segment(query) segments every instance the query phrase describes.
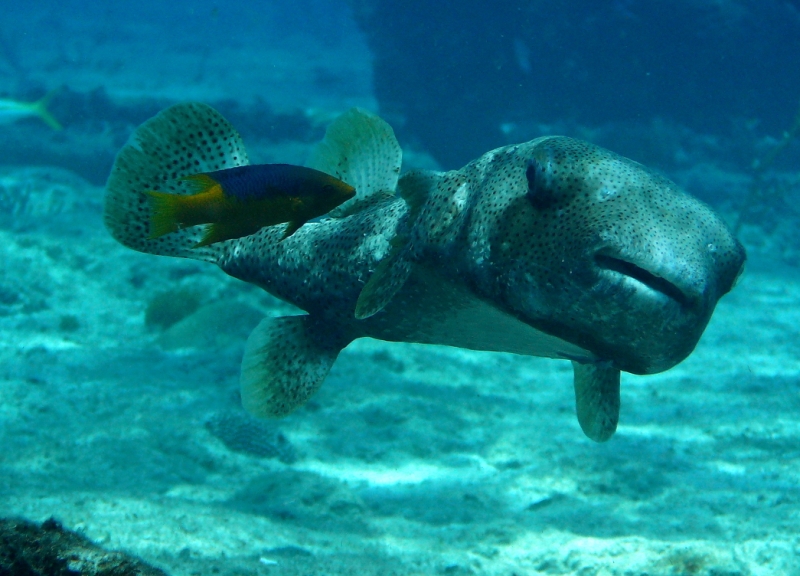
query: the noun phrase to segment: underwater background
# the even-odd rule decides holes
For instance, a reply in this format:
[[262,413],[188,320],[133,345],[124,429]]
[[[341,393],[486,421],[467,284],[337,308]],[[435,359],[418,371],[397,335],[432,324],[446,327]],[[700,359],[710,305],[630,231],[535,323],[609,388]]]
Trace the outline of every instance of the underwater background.
[[[53,91],[48,109],[64,129],[56,130],[35,116],[0,116],[0,518],[56,521],[107,549],[123,551],[171,574],[390,575],[432,574],[551,575],[800,575],[800,87],[800,3],[794,0],[546,1],[298,0],[291,2],[0,1],[0,99],[31,103]],[[302,163],[331,120],[354,105],[377,112],[393,126],[404,150],[404,168],[455,169],[495,147],[557,133],[591,141],[658,170],[719,211],[748,249],[747,270],[736,288],[722,300],[695,352],[676,368],[655,376],[622,375],[620,427],[609,443],[597,444],[583,436],[575,417],[571,366],[564,361],[361,339],[344,350],[325,384],[305,407],[279,422],[255,420],[241,408],[237,383],[245,339],[262,317],[298,313],[297,309],[204,263],[139,254],[113,241],[102,224],[103,188],[115,155],[138,125],[172,103],[198,100],[214,106],[240,131],[253,163]],[[25,574],[7,550],[8,540],[0,537],[0,567]],[[77,572],[101,569],[72,563]]]

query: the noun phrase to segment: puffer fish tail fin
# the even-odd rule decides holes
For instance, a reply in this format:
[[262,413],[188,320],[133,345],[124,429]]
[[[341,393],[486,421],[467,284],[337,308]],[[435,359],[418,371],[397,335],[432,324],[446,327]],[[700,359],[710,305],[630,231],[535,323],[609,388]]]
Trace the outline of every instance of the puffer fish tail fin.
[[402,161],[402,151],[390,125],[379,117],[365,110],[358,108],[353,108],[340,116],[329,125],[324,138],[315,148],[305,166],[324,172],[342,180],[356,189],[356,196],[330,212],[330,216],[339,217],[349,214],[352,206],[360,203],[375,194],[384,193],[394,194],[396,188]]
[[301,406],[318,390],[331,368],[339,353],[350,341],[321,323],[312,315],[264,318],[248,338],[242,363],[240,381],[242,402],[246,410],[256,417],[277,418],[285,416]]
[[158,190],[163,193],[185,195],[196,193],[197,187],[188,176],[249,164],[247,154],[240,135],[217,111],[207,105],[198,103],[182,103],[166,109],[137,128],[129,141],[117,155],[106,186],[104,222],[113,237],[123,244],[138,251],[156,254],[192,258],[215,262],[224,254],[225,244],[220,243],[193,249],[202,239],[206,230],[200,226],[192,226],[177,230],[162,236],[151,238],[151,224],[154,201],[148,191]]
[[416,221],[431,190],[438,182],[439,174],[431,171],[413,171],[402,176],[397,185],[398,191],[409,207],[408,226],[405,227],[405,233],[401,232],[392,239],[389,254],[382,259],[362,290],[356,303],[355,314],[356,319],[367,319],[383,309],[394,297],[404,285],[412,271],[412,262],[413,250],[409,243],[408,232]]
[[43,121],[54,130],[61,130],[64,128],[49,111],[48,107],[52,99],[60,89],[55,89],[46,94],[43,98],[31,104],[31,110]]

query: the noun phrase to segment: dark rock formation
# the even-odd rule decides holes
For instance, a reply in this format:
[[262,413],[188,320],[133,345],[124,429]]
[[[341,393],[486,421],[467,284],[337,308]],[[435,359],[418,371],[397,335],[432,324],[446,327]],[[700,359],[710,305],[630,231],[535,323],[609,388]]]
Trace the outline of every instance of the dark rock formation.
[[501,126],[569,121],[589,126],[622,121],[650,122],[655,116],[706,133],[724,133],[736,118],[758,119],[767,133],[780,133],[793,118],[800,94],[800,14],[794,4],[770,0],[644,2],[635,0],[509,1],[489,3],[472,0],[447,4],[422,0],[350,0],[357,19],[374,53],[376,93],[385,116],[398,129],[398,119],[406,119],[400,135],[417,139],[447,168],[456,168],[489,149],[519,138],[501,130]]
[[65,529],[55,519],[49,519],[40,525],[21,519],[0,519],[0,576],[165,576],[165,572],[150,566],[139,560],[120,552],[109,552],[99,547],[81,535]]

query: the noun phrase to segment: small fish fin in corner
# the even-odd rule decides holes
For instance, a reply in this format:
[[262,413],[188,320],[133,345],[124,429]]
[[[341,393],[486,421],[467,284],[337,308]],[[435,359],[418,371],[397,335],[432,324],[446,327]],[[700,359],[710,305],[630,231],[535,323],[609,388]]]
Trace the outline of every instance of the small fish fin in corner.
[[53,98],[60,90],[60,88],[56,88],[48,93],[41,99],[31,104],[31,110],[43,121],[54,130],[61,130],[64,128],[49,111],[48,107]]
[[341,350],[349,343],[348,339],[340,336],[326,324],[321,323],[311,315],[264,318],[248,338],[242,363],[240,381],[242,402],[246,410],[254,416],[265,418],[279,418],[285,416],[306,403],[321,385]]
[[393,194],[396,188],[402,161],[402,151],[390,125],[376,115],[359,108],[353,108],[343,114],[330,124],[323,139],[315,148],[306,164],[307,167],[316,169],[340,179],[356,189],[356,196],[329,213],[334,217],[340,217],[356,205],[378,193],[386,193]]
[[575,398],[578,421],[585,435],[596,442],[604,442],[611,438],[616,430],[619,418],[620,402],[620,371],[607,363],[580,363],[573,361]]

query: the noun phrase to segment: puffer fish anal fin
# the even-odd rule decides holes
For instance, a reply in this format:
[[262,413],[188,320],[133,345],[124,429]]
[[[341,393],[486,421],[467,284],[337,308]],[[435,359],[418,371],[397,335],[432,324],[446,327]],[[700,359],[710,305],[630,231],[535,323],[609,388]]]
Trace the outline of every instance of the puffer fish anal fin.
[[576,410],[579,423],[586,436],[597,442],[603,442],[611,438],[615,431],[619,420],[620,398],[620,371],[605,363],[584,364],[573,361]]
[[143,252],[216,261],[220,248],[213,246],[192,250],[203,238],[204,229],[198,226],[182,229],[163,237],[150,239],[150,224],[153,207],[147,192],[153,190],[175,194],[193,194],[197,188],[187,176],[250,164],[244,144],[238,132],[224,117],[211,107],[200,103],[181,103],[169,107],[137,128],[126,145],[118,153],[106,186],[104,221],[112,236],[126,246]]
[[402,161],[402,151],[390,125],[376,115],[359,108],[353,108],[340,116],[329,125],[324,138],[315,148],[305,166],[324,172],[342,180],[356,189],[356,196],[330,212],[330,216],[339,217],[347,212],[349,207],[377,193],[384,192],[394,193],[396,187]]
[[362,290],[356,303],[355,316],[358,320],[368,318],[384,308],[404,285],[412,270],[412,258],[413,250],[409,243],[408,232],[414,225],[430,192],[439,181],[439,173],[419,170],[407,173],[400,178],[397,184],[398,191],[409,207],[408,225],[405,233],[400,233],[391,240],[392,247],[388,255],[382,259]]
[[349,340],[338,337],[330,327],[319,322],[311,315],[272,318],[268,317],[261,321],[248,338],[242,363],[240,380],[242,403],[247,411],[257,417],[279,418],[285,416],[306,403],[321,385],[341,350],[346,346]]

